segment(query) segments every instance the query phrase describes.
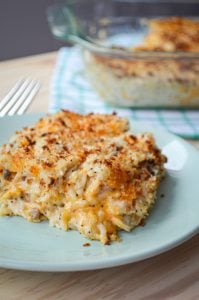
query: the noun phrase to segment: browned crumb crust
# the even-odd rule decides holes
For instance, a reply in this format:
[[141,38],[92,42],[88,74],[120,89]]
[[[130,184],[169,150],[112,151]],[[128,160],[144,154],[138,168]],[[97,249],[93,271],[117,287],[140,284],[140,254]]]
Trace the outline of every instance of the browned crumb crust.
[[115,115],[105,115],[95,114],[81,115],[67,111],[63,111],[54,115],[39,120],[34,127],[25,128],[13,137],[8,144],[2,146],[0,150],[0,215],[20,215],[32,222],[39,222],[44,219],[48,219],[51,225],[64,229],[75,229],[89,238],[99,240],[106,245],[112,240],[118,239],[117,231],[121,229],[128,231],[140,224],[147,215],[150,208],[154,203],[158,186],[164,174],[164,167],[165,157],[157,147],[151,134],[132,135],[128,130],[128,121]]
[[[149,60],[137,60],[102,56],[94,53],[92,56],[94,63],[100,64],[112,70],[114,74],[118,77],[128,76],[137,78],[156,77],[173,82],[173,81],[185,84],[191,83],[198,85],[199,65],[198,59],[188,60],[174,60],[170,59],[157,60],[155,57]],[[188,19],[176,17],[171,18],[161,19],[155,19],[149,22],[149,32],[142,44],[131,49],[134,51],[160,51],[167,52],[171,51],[199,52],[199,22]]]
[[199,21],[178,17],[171,17],[173,18],[154,19],[149,22],[149,32],[142,44],[137,47],[133,48],[134,50],[143,51],[165,51],[174,52],[178,51],[193,52],[199,52]]

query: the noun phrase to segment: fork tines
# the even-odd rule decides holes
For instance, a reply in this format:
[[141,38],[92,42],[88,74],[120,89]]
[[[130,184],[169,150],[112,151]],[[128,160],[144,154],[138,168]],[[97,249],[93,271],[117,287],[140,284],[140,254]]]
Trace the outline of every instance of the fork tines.
[[0,102],[0,117],[7,115],[11,116],[17,113],[17,114],[21,115],[25,112],[32,101],[34,97],[38,91],[40,87],[40,83],[38,81],[29,79],[22,79],[18,81],[17,81],[15,85],[13,87],[8,93]]

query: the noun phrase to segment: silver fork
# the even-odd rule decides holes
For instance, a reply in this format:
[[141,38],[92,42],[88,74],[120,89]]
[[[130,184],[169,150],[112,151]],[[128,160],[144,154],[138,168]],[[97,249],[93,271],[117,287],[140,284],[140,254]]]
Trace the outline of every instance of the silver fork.
[[11,116],[15,114],[21,115],[25,112],[31,103],[33,99],[39,90],[40,86],[41,86],[39,82],[35,80],[27,79],[20,79],[20,80],[16,82],[16,83],[7,94],[0,102],[0,117],[7,115]]

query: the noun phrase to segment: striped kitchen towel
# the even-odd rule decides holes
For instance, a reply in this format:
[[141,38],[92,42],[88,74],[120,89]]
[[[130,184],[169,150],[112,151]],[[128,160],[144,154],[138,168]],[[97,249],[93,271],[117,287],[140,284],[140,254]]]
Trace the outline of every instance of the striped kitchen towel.
[[120,108],[111,106],[102,101],[94,91],[84,75],[84,69],[79,48],[74,47],[72,48],[61,48],[58,53],[57,61],[51,84],[51,90],[49,108],[49,112],[53,113],[61,109],[66,109],[82,113],[94,112],[109,113],[116,111],[119,115],[147,123],[152,126],[160,127],[186,138],[195,139],[199,139],[199,110],[176,110],[154,109],[136,109]]

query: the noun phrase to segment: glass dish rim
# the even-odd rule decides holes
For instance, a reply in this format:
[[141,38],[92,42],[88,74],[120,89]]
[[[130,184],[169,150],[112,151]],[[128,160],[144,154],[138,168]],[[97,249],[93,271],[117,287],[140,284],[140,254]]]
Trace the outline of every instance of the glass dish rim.
[[[141,60],[139,59],[149,60],[153,59],[158,60],[183,60],[181,59],[194,60],[199,59],[199,52],[177,51],[144,51],[136,50],[138,51],[133,51],[124,47],[108,47],[99,43],[93,39],[88,36],[86,38],[73,34],[68,37],[68,41],[79,44],[83,48],[102,56],[106,56],[116,58],[130,60]],[[47,14],[53,7],[59,8],[68,7],[77,3],[81,5],[84,5],[86,1],[91,1],[91,0],[69,0],[60,2],[50,5],[47,9]],[[106,4],[111,2],[120,3],[127,3],[132,4],[139,3],[150,3],[150,0],[132,0],[132,3],[128,0],[107,0]],[[141,20],[153,18],[163,18],[168,16],[163,16],[149,16],[148,17],[144,16],[141,17],[137,16],[133,16],[132,19],[136,19]],[[190,19],[198,19],[199,21],[199,16],[193,16],[189,15],[189,16],[184,17]],[[180,0],[176,0],[170,3],[184,3],[184,1]],[[93,0],[94,6],[98,1]],[[157,2],[157,0],[153,0],[152,3]],[[53,34],[57,39],[58,37],[54,33]],[[160,3],[164,3],[166,1],[160,1]],[[125,18],[129,16],[123,16]],[[77,15],[74,16],[77,17]]]

